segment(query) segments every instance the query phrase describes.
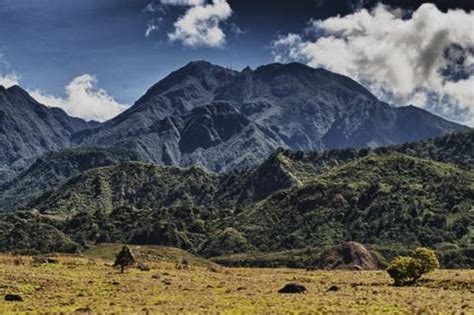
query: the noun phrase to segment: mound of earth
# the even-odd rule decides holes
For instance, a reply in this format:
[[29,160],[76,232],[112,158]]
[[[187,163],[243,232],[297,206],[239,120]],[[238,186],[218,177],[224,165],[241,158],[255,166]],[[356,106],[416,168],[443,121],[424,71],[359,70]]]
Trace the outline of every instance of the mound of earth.
[[313,268],[331,270],[373,270],[378,269],[379,265],[378,260],[374,255],[361,244],[356,242],[348,242],[326,249],[319,255],[318,259],[311,264]]

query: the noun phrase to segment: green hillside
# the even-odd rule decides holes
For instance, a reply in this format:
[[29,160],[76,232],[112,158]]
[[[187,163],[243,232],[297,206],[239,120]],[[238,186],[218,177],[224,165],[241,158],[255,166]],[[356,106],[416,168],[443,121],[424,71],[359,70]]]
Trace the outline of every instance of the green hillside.
[[[471,248],[474,236],[474,172],[467,157],[464,163],[456,163],[460,156],[470,156],[469,149],[460,143],[473,135],[464,136],[456,135],[404,147],[353,150],[353,149],[306,153],[278,150],[258,167],[221,174],[215,174],[196,167],[186,169],[151,165],[139,162],[120,162],[107,166],[88,170],[70,179],[56,190],[46,193],[30,204],[36,210],[11,212],[0,217],[0,250],[39,251],[81,251],[100,243],[126,243],[146,245],[172,246],[208,257],[212,257],[249,252],[262,254],[306,248],[330,246],[350,240],[383,248],[423,246],[438,246],[442,244],[456,248]],[[472,250],[459,250],[448,254],[446,259],[460,265],[470,265]],[[412,156],[416,150],[430,153],[434,159],[454,161],[447,163]],[[442,157],[443,148],[456,158]],[[411,148],[407,155],[396,151],[408,151],[407,147]],[[433,146],[426,143],[436,144],[436,150],[427,148]]]
[[442,241],[452,242],[471,243],[474,231],[472,227],[474,216],[474,173],[452,165],[415,158],[399,154],[371,155],[329,170],[325,172],[307,184],[277,193],[240,214],[235,224],[246,237],[250,243],[262,251],[273,251],[279,249],[301,248],[306,246],[332,244],[346,240],[353,240],[365,243],[394,243],[417,244],[429,246]]
[[28,168],[19,174],[13,179],[0,186],[0,210],[10,211],[21,208],[26,208],[29,203],[43,194],[52,191],[64,183],[69,179],[91,169],[121,163],[127,161],[139,159],[138,155],[129,151],[118,149],[79,148],[75,149],[68,149],[58,152],[54,152],[46,154],[38,159]]

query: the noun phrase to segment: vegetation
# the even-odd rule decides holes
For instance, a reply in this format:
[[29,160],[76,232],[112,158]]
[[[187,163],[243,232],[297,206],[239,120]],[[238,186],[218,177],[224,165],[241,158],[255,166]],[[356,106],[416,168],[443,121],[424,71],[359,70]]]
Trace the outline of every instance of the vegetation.
[[474,130],[472,130],[462,133],[449,134],[442,137],[435,138],[417,142],[404,144],[397,146],[386,148],[381,148],[375,150],[381,152],[387,149],[414,156],[433,160],[437,161],[453,163],[461,166],[465,168],[470,168],[474,167]]
[[[160,261],[173,264],[180,263],[187,261],[189,266],[196,266],[208,268],[218,268],[218,265],[204,258],[192,254],[186,251],[177,248],[152,245],[126,245],[132,250],[137,261]],[[104,243],[92,247],[84,251],[82,255],[96,259],[112,261],[115,259],[117,253],[124,245],[119,243],[108,244]]]
[[10,211],[16,209],[27,207],[28,203],[39,197],[45,193],[50,192],[66,182],[70,178],[78,175],[90,169],[112,165],[127,161],[139,159],[138,155],[132,152],[120,149],[76,148],[78,149],[69,149],[58,152],[54,152],[46,154],[38,159],[28,168],[9,181],[0,186],[0,210]]
[[[368,271],[355,273],[351,271],[306,271],[302,269],[284,269],[214,268],[193,266],[190,260],[190,270],[176,269],[175,263],[152,258],[143,260],[152,269],[146,272],[131,267],[125,275],[111,268],[113,257],[107,260],[85,256],[55,256],[57,263],[33,265],[31,257],[3,255],[0,259],[0,309],[5,314],[38,312],[47,313],[71,313],[75,312],[104,313],[161,313],[172,314],[195,313],[310,313],[415,314],[434,313],[447,314],[468,312],[474,308],[472,295],[474,279],[474,270],[436,270],[423,278],[418,286],[394,287],[388,274],[383,271]],[[297,283],[307,288],[307,293],[288,296],[277,292],[288,283]],[[6,294],[15,294],[21,296],[22,302],[3,301]],[[327,291],[334,286],[338,287],[339,291]]]
[[[38,210],[18,211],[0,216],[0,250],[26,252],[83,251],[99,243],[120,243],[173,246],[207,257],[223,256],[229,257],[237,253],[265,256],[261,265],[275,264],[289,266],[301,265],[305,260],[293,258],[267,262],[268,253],[282,252],[308,248],[323,248],[350,241],[366,244],[385,267],[396,255],[406,255],[406,251],[417,246],[436,247],[442,267],[472,268],[474,264],[472,245],[474,234],[474,172],[469,163],[457,163],[474,152],[460,142],[470,140],[474,134],[471,132],[409,145],[373,150],[366,149],[356,150],[352,149],[307,153],[278,150],[264,163],[254,168],[222,174],[213,174],[196,167],[186,169],[156,166],[139,162],[123,162],[86,171],[68,181],[57,190],[47,193],[32,203]],[[436,162],[413,155],[427,156],[452,163]]]
[[263,252],[312,246],[329,245],[351,240],[366,244],[382,244],[399,243],[407,245],[433,246],[438,243],[449,242],[470,244],[472,240],[472,232],[474,185],[474,173],[460,169],[452,165],[428,161],[399,154],[392,154],[381,156],[372,154],[365,157],[328,170],[305,185],[276,193],[239,214],[234,225],[254,247]]
[[135,262],[135,258],[129,247],[125,246],[123,246],[121,250],[117,255],[114,264],[114,266],[119,266],[122,274],[123,273],[124,273],[125,268],[130,266],[134,264]]
[[[382,245],[396,243],[408,246],[433,246],[447,242],[461,247],[472,245],[474,190],[474,172],[456,166],[412,157],[398,153],[382,154],[371,154],[355,159],[338,166],[328,166],[313,171],[313,177],[303,167],[304,163],[295,163],[283,156],[274,157],[286,164],[281,173],[300,182],[287,189],[279,189],[263,200],[239,202],[249,186],[243,184],[239,192],[235,181],[231,186],[225,175],[216,175],[197,168],[181,169],[147,165],[139,162],[126,163],[92,170],[72,179],[60,189],[39,199],[37,203],[39,212],[17,212],[6,215],[0,220],[1,250],[31,249],[41,251],[61,250],[77,251],[98,243],[120,242],[124,243],[175,246],[209,257],[251,251],[269,252],[301,248],[332,245],[351,240],[366,244]],[[40,226],[46,232],[31,234]],[[459,260],[464,264],[472,262],[470,258]],[[19,242],[12,241],[20,233]],[[251,180],[256,183],[259,176]]]
[[424,248],[417,248],[412,257],[403,256],[399,256],[394,259],[387,269],[388,274],[394,279],[396,285],[414,284],[422,275],[430,272],[438,268],[439,268],[439,262],[434,251]]

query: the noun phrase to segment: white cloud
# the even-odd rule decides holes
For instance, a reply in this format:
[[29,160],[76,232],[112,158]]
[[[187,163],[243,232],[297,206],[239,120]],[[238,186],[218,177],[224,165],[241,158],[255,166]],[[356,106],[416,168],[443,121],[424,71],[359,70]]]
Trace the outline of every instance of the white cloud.
[[189,7],[186,11],[174,24],[174,30],[168,34],[169,40],[173,42],[181,42],[184,46],[197,47],[220,47],[224,45],[226,41],[226,35],[222,27],[222,22],[226,21],[233,13],[231,8],[226,0],[212,0],[212,3],[207,3],[203,0],[161,0],[162,5],[184,6]]
[[39,90],[28,91],[37,101],[47,106],[63,108],[70,116],[82,118],[88,120],[105,121],[117,115],[128,107],[117,102],[105,90],[96,88],[97,80],[94,76],[88,74],[84,74],[73,79],[65,88],[66,94],[64,98],[51,95]]
[[167,5],[187,6],[196,6],[203,5],[205,2],[205,0],[161,0],[161,3]]
[[144,9],[144,11],[159,17],[159,24],[156,19],[150,20],[144,35],[148,37],[154,32],[158,30],[159,26],[163,21],[163,16],[167,14],[167,7],[184,7],[186,12],[181,16],[172,24],[173,30],[167,34],[168,38],[171,42],[179,42],[185,46],[194,47],[222,47],[226,42],[226,34],[224,27],[237,35],[243,32],[234,23],[226,27],[224,23],[232,16],[233,12],[227,0],[162,0],[149,3]]
[[8,74],[4,75],[0,74],[0,86],[5,86],[3,87],[8,88],[15,85],[18,85],[19,83],[20,77],[15,74]]
[[273,53],[276,61],[284,62],[297,60],[316,67],[321,66],[351,77],[367,85],[379,97],[400,105],[412,104],[429,109],[452,119],[474,125],[474,12],[466,12],[462,10],[451,10],[445,13],[439,11],[434,4],[423,4],[409,17],[406,12],[380,5],[370,11],[364,9],[350,15],[334,17],[324,20],[310,21],[310,26],[300,34],[290,34],[273,41]]
[[159,28],[159,24],[161,24],[162,20],[162,18],[156,18],[158,19],[153,19],[149,21],[148,26],[145,32],[145,36],[148,37],[152,34],[150,33],[157,31]]

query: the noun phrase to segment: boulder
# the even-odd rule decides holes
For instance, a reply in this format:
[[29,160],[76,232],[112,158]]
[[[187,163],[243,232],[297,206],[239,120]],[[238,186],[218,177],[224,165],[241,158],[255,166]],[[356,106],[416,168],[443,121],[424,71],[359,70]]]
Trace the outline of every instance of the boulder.
[[18,302],[22,302],[23,300],[22,296],[17,294],[6,294],[4,298],[5,301]]
[[286,294],[305,293],[307,292],[307,289],[302,285],[295,283],[288,283],[282,288],[277,293]]

